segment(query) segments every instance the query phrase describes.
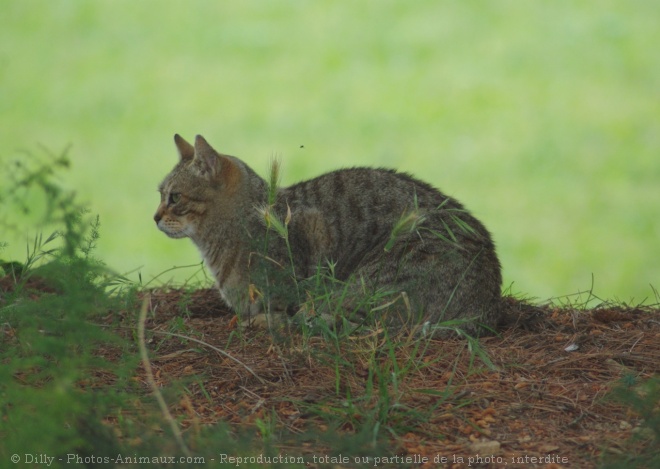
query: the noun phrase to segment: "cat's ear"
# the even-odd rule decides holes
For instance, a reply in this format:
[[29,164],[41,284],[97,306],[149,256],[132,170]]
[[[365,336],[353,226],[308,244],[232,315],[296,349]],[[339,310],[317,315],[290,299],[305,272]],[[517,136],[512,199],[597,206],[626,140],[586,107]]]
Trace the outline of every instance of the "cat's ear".
[[197,135],[195,139],[194,150],[194,162],[204,175],[208,175],[212,178],[215,178],[221,171],[221,161],[220,156],[201,135]]
[[194,157],[195,151],[193,146],[184,139],[178,134],[174,134],[174,140],[176,145],[179,152],[181,162],[182,161],[191,161]]
[[233,192],[239,183],[240,177],[240,170],[235,160],[225,155],[220,154],[214,150],[206,140],[201,135],[197,135],[195,140],[194,151],[194,160],[203,174],[207,175],[211,179],[221,180],[229,191]]

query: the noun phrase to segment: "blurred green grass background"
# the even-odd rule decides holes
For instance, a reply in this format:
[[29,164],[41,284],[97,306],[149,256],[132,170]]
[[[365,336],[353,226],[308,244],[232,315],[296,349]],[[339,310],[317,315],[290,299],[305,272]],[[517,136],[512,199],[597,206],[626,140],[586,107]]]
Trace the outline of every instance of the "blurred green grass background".
[[[0,156],[3,162],[41,153],[40,145],[58,153],[68,146],[73,165],[64,182],[101,217],[102,229],[97,255],[120,273],[138,269],[145,280],[172,266],[196,263],[200,257],[190,242],[168,239],[155,228],[152,216],[158,202],[156,186],[177,160],[172,136],[176,131],[191,140],[200,132],[221,152],[237,155],[263,175],[273,154],[282,157],[285,185],[345,165],[389,166],[410,172],[460,199],[493,232],[504,268],[505,283],[516,291],[542,299],[589,289],[593,273],[596,293],[603,298],[638,301],[654,295],[649,284],[660,287],[660,44],[660,3],[643,1],[524,2],[516,1],[367,1],[363,2],[303,1],[73,1],[3,1],[0,22]],[[24,258],[26,236],[34,236],[38,228],[32,224],[25,232],[0,234],[11,245],[1,256]],[[191,273],[179,271],[170,274],[180,279]]]

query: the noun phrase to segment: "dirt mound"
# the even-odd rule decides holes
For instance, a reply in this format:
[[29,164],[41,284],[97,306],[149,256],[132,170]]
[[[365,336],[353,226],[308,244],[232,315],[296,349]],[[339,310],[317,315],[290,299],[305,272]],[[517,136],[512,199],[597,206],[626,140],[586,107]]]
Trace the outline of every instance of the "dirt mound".
[[[605,306],[583,311],[572,307],[537,306],[512,298],[506,298],[507,322],[500,335],[479,339],[485,357],[470,352],[471,342],[459,338],[418,342],[404,338],[394,344],[376,333],[344,340],[334,347],[331,341],[297,334],[279,339],[261,330],[238,331],[235,316],[227,311],[215,290],[201,290],[191,293],[174,290],[155,290],[142,293],[151,311],[147,324],[153,368],[159,386],[196,376],[186,384],[189,392],[173,411],[185,427],[224,421],[241,428],[276,415],[276,426],[296,435],[314,427],[325,431],[330,421],[337,421],[337,432],[352,433],[378,414],[389,431],[381,431],[395,454],[430,458],[421,467],[437,467],[439,462],[464,468],[469,458],[476,467],[500,467],[505,463],[529,467],[591,467],[603,453],[622,454],[635,450],[628,443],[630,435],[637,434],[643,447],[654,437],[639,426],[644,416],[636,415],[627,406],[606,397],[621,381],[640,382],[657,375],[660,370],[660,310],[654,307]],[[320,453],[322,448],[302,446],[287,452]],[[134,321],[136,315],[126,312],[125,321]],[[180,329],[172,333],[175,320]]]

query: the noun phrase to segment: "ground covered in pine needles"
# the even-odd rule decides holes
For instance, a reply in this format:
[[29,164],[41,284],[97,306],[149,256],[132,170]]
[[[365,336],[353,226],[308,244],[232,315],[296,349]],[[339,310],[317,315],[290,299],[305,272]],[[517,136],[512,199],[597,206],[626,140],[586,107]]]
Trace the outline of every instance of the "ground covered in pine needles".
[[[660,373],[660,308],[604,305],[590,310],[573,306],[539,306],[507,297],[507,322],[500,335],[479,339],[481,353],[475,353],[474,343],[460,338],[416,342],[409,338],[386,339],[379,333],[336,341],[297,334],[279,339],[262,330],[239,330],[234,316],[223,308],[216,291],[203,289],[191,293],[168,288],[139,293],[148,310],[146,338],[157,387],[185,382],[185,390],[169,409],[185,431],[224,421],[237,431],[253,429],[255,435],[266,438],[275,433],[282,454],[303,455],[309,467],[353,467],[343,459],[322,459],[339,455],[342,444],[333,444],[330,439],[305,437],[312,432],[346,437],[366,440],[383,449],[382,456],[396,459],[369,460],[368,466],[399,467],[594,467],[611,458],[623,459],[660,446],[655,433],[648,427],[649,411],[657,418],[657,403],[645,411],[630,404],[634,398],[648,399],[649,390],[642,385]],[[136,311],[123,311],[121,323],[127,335],[135,332]],[[148,393],[152,386],[140,367],[137,378]],[[627,404],[613,397],[613,392],[623,389],[630,394]]]

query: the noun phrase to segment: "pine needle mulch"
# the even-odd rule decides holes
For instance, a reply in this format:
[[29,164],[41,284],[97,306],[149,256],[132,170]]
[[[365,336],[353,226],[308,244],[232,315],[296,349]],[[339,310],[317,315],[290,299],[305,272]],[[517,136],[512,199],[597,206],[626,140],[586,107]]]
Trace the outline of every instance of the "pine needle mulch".
[[[479,339],[486,358],[471,353],[469,341],[458,338],[428,341],[421,346],[406,337],[389,347],[378,334],[341,341],[339,352],[319,337],[309,337],[305,344],[300,333],[277,340],[263,330],[238,330],[235,317],[224,308],[215,290],[200,290],[192,293],[163,289],[142,293],[148,298],[150,314],[146,324],[150,357],[158,386],[185,380],[187,392],[170,410],[185,429],[223,421],[238,429],[253,428],[257,436],[257,422],[269,421],[291,435],[303,435],[311,429],[351,435],[378,421],[384,422],[378,434],[386,440],[390,454],[417,458],[414,467],[490,467],[501,467],[505,464],[521,467],[593,467],[606,456],[622,456],[659,445],[643,423],[645,416],[609,396],[612,389],[629,384],[631,393],[641,393],[633,384],[657,376],[660,370],[660,310],[656,307],[603,306],[595,309],[534,305],[507,297],[507,322],[500,335]],[[288,446],[287,454],[330,455],[334,449],[302,439],[295,447]],[[124,325],[137,316],[125,311]]]

